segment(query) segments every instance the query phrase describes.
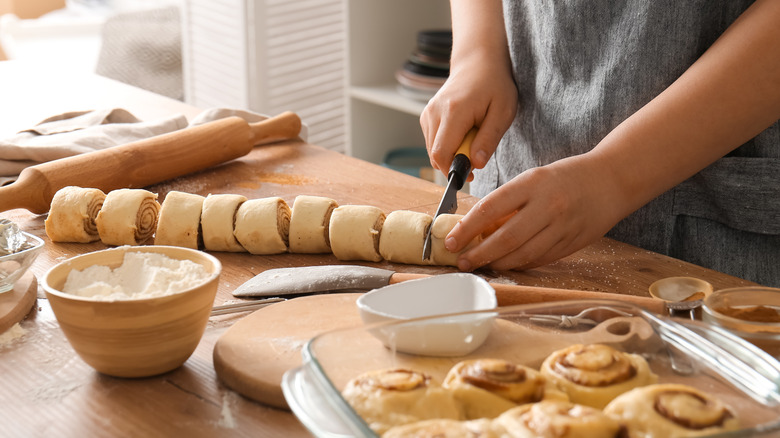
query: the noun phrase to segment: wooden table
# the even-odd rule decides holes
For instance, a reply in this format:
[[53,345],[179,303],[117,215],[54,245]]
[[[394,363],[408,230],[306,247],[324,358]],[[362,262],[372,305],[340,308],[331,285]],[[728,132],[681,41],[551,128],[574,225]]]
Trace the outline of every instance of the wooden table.
[[[292,414],[247,400],[219,383],[212,362],[212,347],[222,333],[243,315],[213,317],[196,352],[181,368],[158,377],[143,379],[117,379],[98,374],[76,356],[63,335],[41,291],[36,307],[21,325],[26,334],[0,348],[0,436],[144,436],[296,437],[310,435]],[[280,196],[290,203],[300,194],[328,196],[343,204],[375,205],[388,212],[399,209],[434,212],[443,189],[434,184],[296,140],[255,148],[247,157],[198,173],[149,187],[163,198],[171,189],[205,195],[211,193],[237,193],[252,198]],[[0,62],[0,135],[24,128],[58,112],[105,107],[123,107],[145,120],[180,113],[192,118],[201,110],[102,77],[50,71],[15,61]],[[658,278],[680,275],[696,276],[710,281],[716,288],[750,284],[746,281],[604,238],[596,244],[551,265],[524,272],[485,273],[492,281],[647,296],[647,287]],[[234,300],[230,291],[253,276],[269,268],[341,263],[331,255],[297,255],[255,256],[248,254],[216,253],[224,268],[215,304]],[[30,270],[38,277],[57,262],[82,253],[105,248],[102,244],[54,244],[45,237],[44,215],[34,215],[24,210],[0,211],[0,215],[17,223],[22,229],[43,238],[47,245]],[[454,271],[446,268],[399,265],[385,262],[363,264],[410,272],[434,274]],[[461,213],[472,206],[476,199],[463,195],[459,203]]]

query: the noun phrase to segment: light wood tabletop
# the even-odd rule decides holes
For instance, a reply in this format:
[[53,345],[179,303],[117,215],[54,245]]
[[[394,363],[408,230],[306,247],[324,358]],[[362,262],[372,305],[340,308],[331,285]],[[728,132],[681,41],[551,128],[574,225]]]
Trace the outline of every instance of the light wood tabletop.
[[[138,379],[120,379],[98,374],[74,353],[61,331],[41,290],[35,308],[20,325],[24,333],[0,346],[0,436],[150,436],[289,437],[311,436],[292,413],[269,407],[241,396],[220,383],[211,359],[214,345],[227,328],[247,314],[212,317],[197,351],[181,368],[157,377]],[[443,189],[434,184],[301,141],[286,141],[255,148],[245,157],[206,170],[147,187],[162,199],[172,190],[201,194],[236,193],[251,199],[278,195],[291,204],[301,194],[327,196],[342,204],[374,205],[388,212],[403,209],[434,213]],[[95,75],[71,74],[17,61],[0,61],[0,138],[30,126],[51,115],[67,111],[121,107],[143,120],[183,113],[189,120],[203,110]],[[545,267],[523,272],[481,272],[493,282],[648,296],[648,285],[663,277],[686,275],[708,280],[716,289],[752,283],[605,238],[580,252]],[[211,253],[219,258],[224,266],[215,305],[236,300],[230,292],[251,277],[270,268],[344,263],[329,254],[312,255],[290,254],[259,256],[243,253]],[[44,233],[44,216],[19,209],[0,213],[0,217],[15,221],[21,229],[45,239],[45,248],[30,269],[38,279],[53,265],[75,255],[106,248],[102,243],[82,244],[52,243]],[[451,268],[380,263],[358,263],[412,273],[435,274],[455,271]],[[464,213],[477,201],[472,197],[461,194],[459,212]]]

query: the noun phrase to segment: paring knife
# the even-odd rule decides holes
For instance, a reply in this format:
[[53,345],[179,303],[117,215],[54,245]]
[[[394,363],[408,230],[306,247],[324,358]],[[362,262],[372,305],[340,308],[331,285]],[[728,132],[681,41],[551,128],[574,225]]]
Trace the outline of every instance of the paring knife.
[[[423,278],[431,276],[426,274],[405,273],[384,269],[358,265],[325,265],[270,269],[262,272],[234,290],[232,294],[237,297],[276,297],[348,290],[369,290],[401,282]],[[665,306],[663,301],[652,298],[613,293],[563,289],[490,282],[495,291],[499,306],[506,306],[518,304],[541,303],[554,301],[591,299],[621,301],[661,314],[665,314]]]
[[[433,219],[444,213],[450,214],[455,213],[458,207],[457,202],[457,193],[464,185],[471,171],[470,149],[477,132],[477,128],[472,128],[466,135],[463,140],[454,157],[448,173],[448,183]],[[431,238],[432,227],[429,227],[425,239],[423,251],[423,260],[429,260],[431,256]]]

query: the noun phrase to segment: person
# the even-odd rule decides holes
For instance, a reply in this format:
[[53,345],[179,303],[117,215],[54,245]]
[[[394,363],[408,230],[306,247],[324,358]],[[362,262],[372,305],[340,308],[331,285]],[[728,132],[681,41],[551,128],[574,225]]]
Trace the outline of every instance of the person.
[[451,0],[453,41],[450,77],[423,110],[420,121],[432,166],[446,173],[462,138],[473,126],[479,129],[470,151],[474,172],[471,193],[481,198],[445,239],[447,249],[457,252],[476,236],[483,235],[483,242],[459,256],[458,267],[466,272],[485,266],[496,270],[540,267],[571,254],[605,236],[769,286],[780,286],[780,74],[780,1],[774,0],[653,0],[554,0],[541,2],[530,0]]

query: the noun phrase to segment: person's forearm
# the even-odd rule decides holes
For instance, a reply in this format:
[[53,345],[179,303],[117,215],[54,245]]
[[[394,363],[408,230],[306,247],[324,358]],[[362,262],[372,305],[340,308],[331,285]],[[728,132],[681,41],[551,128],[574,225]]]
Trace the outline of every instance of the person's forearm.
[[453,37],[452,63],[456,68],[460,60],[468,57],[475,53],[485,54],[496,60],[504,61],[509,68],[509,59],[506,34],[504,24],[502,4],[501,0],[451,0],[452,29]]
[[627,214],[696,173],[764,130],[780,117],[780,0],[759,0],[745,12],[699,60],[674,83],[656,98],[616,128],[589,154],[614,177],[616,201],[625,210],[618,213]]

